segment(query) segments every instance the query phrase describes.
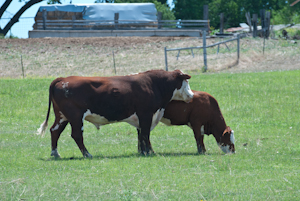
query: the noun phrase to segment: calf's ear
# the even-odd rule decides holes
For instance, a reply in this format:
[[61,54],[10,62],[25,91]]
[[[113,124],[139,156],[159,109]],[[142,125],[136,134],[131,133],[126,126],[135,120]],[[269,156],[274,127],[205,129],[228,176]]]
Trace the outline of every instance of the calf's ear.
[[230,134],[232,130],[231,129],[229,126],[227,126],[222,135],[223,136],[228,133],[229,134]]

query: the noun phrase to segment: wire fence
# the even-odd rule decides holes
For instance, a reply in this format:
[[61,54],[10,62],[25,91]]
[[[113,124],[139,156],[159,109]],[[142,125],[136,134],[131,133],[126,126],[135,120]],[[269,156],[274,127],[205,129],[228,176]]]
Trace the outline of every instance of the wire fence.
[[[164,46],[170,49],[181,47],[189,47],[202,46],[202,38],[187,38],[179,40],[173,40],[160,42],[159,40],[150,42],[150,38],[128,37],[123,38],[119,37],[109,37],[105,38],[56,38],[28,39],[24,40],[14,39],[2,40],[0,44],[0,77],[9,77],[16,78],[27,77],[51,77],[76,75],[87,76],[100,76],[123,75],[140,72],[152,69],[165,69],[165,65]],[[263,39],[244,38],[240,40],[240,59],[238,64],[236,63],[237,59],[237,40],[233,41],[213,47],[207,48],[207,68],[208,72],[217,72],[225,70],[237,70],[250,71],[275,70],[300,69],[300,58],[299,60],[300,49],[297,44],[292,44],[288,41],[272,40],[265,40],[265,50],[263,53]],[[179,56],[177,51],[172,51],[168,52],[168,71],[180,69],[186,72],[201,72],[204,63],[203,56],[203,49],[194,49],[192,53],[191,50],[181,50]],[[207,46],[220,42],[227,39],[214,38],[207,40]],[[146,41],[143,43],[138,43],[142,40]]]
[[[17,23],[15,23],[6,35],[6,37],[13,37],[24,38],[28,38],[28,32],[31,30],[33,30],[34,18],[35,17],[21,17]],[[2,29],[6,26],[6,24],[12,19],[10,18],[0,18],[0,25]]]
[[[133,41],[124,47],[123,45],[119,45],[108,47],[97,43],[98,40],[103,40],[106,44],[112,43],[116,40],[122,40],[119,38],[79,38],[75,39],[69,38],[46,38],[44,39],[16,40],[11,40],[6,44],[0,44],[0,62],[0,77],[23,77],[31,77],[80,75],[84,76],[91,75],[103,76],[116,75],[123,75],[140,72],[152,69],[165,69],[164,46],[171,48],[197,46],[202,45],[202,38],[194,38],[168,42],[160,43],[162,42],[148,43],[138,45]],[[213,71],[227,68],[236,62],[237,58],[237,45],[236,40],[216,47],[207,48],[207,55],[208,71]],[[203,49],[197,49],[192,52],[189,50],[182,50],[179,56],[177,52],[168,52],[168,66],[170,70],[180,69],[186,71],[201,71],[203,66]],[[207,40],[207,45],[222,41],[220,39]],[[141,37],[134,40],[143,40]],[[124,39],[125,44],[129,38]]]

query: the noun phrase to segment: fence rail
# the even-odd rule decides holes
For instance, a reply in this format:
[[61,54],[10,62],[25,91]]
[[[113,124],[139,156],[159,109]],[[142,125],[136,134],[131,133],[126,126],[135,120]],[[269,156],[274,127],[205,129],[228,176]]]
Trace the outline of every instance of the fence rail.
[[42,10],[42,16],[36,20],[34,28],[38,30],[73,30],[106,29],[146,29],[177,28],[184,28],[190,29],[190,28],[203,30],[207,29],[209,24],[209,20],[161,20],[161,14],[158,15],[158,20],[151,21],[139,20],[119,20],[119,13],[114,13],[114,20],[90,20],[76,19],[76,16],[74,14],[71,18],[73,19],[47,19],[47,10]]
[[43,30],[70,29],[124,29],[160,29],[165,27],[168,28],[184,28],[205,29],[205,27],[208,23],[208,20],[160,20],[156,21],[122,20],[100,20],[102,21],[96,20],[36,20],[35,28],[39,30]]
[[194,58],[193,48],[194,49],[203,49],[204,67],[204,71],[207,71],[207,61],[206,48],[215,47],[213,46],[218,46],[217,55],[219,51],[219,45],[224,44],[226,45],[227,49],[229,49],[227,45],[225,44],[228,42],[235,41],[236,39],[237,43],[237,61],[236,63],[238,64],[240,56],[240,35],[237,35],[237,37],[223,41],[219,42],[209,45],[206,46],[206,33],[204,30],[202,35],[203,37],[203,46],[187,47],[181,48],[177,48],[167,49],[166,47],[164,48],[165,58],[165,67],[167,72],[168,70],[168,63],[167,52],[170,51],[178,51],[177,58],[178,60],[179,55],[181,50],[191,50],[191,52]]

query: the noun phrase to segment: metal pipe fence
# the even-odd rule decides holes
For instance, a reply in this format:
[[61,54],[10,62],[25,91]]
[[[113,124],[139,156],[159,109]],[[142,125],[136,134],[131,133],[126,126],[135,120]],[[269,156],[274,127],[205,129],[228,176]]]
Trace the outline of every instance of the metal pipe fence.
[[220,45],[223,44],[224,44],[229,51],[231,51],[230,50],[226,43],[233,41],[237,41],[237,50],[236,48],[237,53],[237,57],[236,64],[238,64],[240,56],[240,35],[237,35],[237,37],[223,41],[208,45],[206,45],[206,33],[204,30],[202,35],[203,41],[203,45],[201,46],[189,47],[177,48],[173,48],[167,49],[167,47],[164,48],[165,60],[165,68],[168,72],[168,59],[167,52],[170,51],[176,51],[178,52],[176,58],[177,56],[177,60],[178,60],[180,53],[180,51],[185,50],[191,50],[191,53],[193,56],[194,59],[194,54],[193,49],[203,49],[203,55],[204,71],[207,71],[207,48],[218,46],[217,53],[217,54],[219,53]]

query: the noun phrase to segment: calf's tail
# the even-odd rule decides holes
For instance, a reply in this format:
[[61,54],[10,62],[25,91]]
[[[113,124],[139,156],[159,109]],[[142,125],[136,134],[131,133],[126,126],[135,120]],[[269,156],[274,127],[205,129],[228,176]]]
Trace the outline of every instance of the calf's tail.
[[52,96],[53,86],[54,86],[56,82],[52,82],[49,88],[49,99],[48,110],[47,114],[46,119],[40,126],[40,127],[37,131],[37,135],[41,135],[43,138],[45,134],[45,131],[48,125],[48,121],[50,113],[51,105]]

